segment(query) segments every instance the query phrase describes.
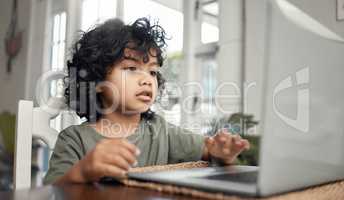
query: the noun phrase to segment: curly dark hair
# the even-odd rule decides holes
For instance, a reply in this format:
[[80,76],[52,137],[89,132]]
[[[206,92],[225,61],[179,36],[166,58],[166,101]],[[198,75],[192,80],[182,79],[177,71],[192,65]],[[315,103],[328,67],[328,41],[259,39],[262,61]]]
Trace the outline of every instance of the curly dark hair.
[[[125,25],[120,19],[110,19],[86,32],[82,32],[80,39],[75,44],[72,48],[72,59],[67,61],[68,74],[65,78],[66,89],[65,90],[65,97],[70,109],[74,110],[80,118],[86,118],[87,121],[94,122],[101,118],[102,114],[98,110],[104,108],[101,93],[97,93],[95,89],[97,84],[105,80],[107,73],[111,71],[114,63],[119,61],[124,58],[124,50],[128,48],[142,53],[143,62],[148,62],[148,55],[156,57],[160,68],[163,64],[164,58],[163,54],[166,47],[166,35],[164,29],[157,23],[151,24],[148,18],[140,18],[130,25]],[[157,75],[159,94],[163,90],[165,81],[159,71]],[[150,109],[140,115],[148,120],[154,117],[154,113]],[[153,48],[155,52],[153,56],[152,52]]]

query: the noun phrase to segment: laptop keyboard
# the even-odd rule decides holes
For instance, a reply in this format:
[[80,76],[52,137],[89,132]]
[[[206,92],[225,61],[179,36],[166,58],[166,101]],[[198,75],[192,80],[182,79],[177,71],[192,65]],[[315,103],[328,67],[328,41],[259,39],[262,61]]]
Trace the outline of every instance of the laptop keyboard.
[[213,175],[202,177],[200,178],[203,178],[213,180],[229,181],[233,182],[248,183],[253,183],[257,182],[258,172],[259,171],[249,171],[247,172],[230,173],[226,173]]

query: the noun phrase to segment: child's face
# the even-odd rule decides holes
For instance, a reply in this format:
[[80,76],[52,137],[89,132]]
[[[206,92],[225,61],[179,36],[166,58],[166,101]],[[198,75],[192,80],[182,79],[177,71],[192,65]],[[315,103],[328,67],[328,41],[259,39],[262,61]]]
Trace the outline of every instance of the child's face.
[[106,86],[101,86],[101,89],[106,107],[111,107],[111,111],[118,111],[124,114],[138,114],[147,111],[156,98],[158,86],[157,79],[157,73],[159,66],[156,57],[153,57],[148,54],[149,59],[147,63],[143,62],[143,56],[139,52],[125,48],[124,55],[124,59],[119,62],[114,64],[111,72],[106,76]]

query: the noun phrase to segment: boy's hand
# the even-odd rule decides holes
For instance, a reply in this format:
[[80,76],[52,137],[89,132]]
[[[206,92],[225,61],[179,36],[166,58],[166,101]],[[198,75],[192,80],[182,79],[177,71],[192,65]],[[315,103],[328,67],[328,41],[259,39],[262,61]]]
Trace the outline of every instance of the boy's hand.
[[139,149],[134,145],[130,143],[124,139],[104,139],[97,144],[94,149],[87,153],[85,157],[78,163],[82,178],[83,182],[90,182],[99,181],[99,179],[106,176],[116,178],[124,178],[126,174],[130,167],[137,164],[136,158],[140,153]]
[[225,130],[220,130],[215,136],[206,138],[206,145],[209,156],[211,156],[221,160],[224,164],[232,164],[238,155],[244,150],[248,150],[250,147],[249,143],[246,139],[242,139],[239,135],[233,135],[228,132]]

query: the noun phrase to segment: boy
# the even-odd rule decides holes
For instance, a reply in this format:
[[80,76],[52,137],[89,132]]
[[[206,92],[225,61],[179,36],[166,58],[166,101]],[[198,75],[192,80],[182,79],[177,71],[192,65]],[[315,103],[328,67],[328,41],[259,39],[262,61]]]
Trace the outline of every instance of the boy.
[[65,80],[68,86],[65,93],[69,106],[81,117],[86,118],[87,122],[77,126],[71,126],[60,133],[50,160],[49,167],[44,183],[85,183],[98,181],[103,177],[123,178],[130,167],[168,164],[189,161],[217,159],[224,164],[231,164],[242,151],[249,148],[249,142],[236,135],[230,135],[224,131],[220,132],[213,137],[205,137],[172,125],[168,123],[161,117],[153,113],[150,109],[159,92],[163,89],[164,81],[158,69],[163,65],[163,51],[166,45],[165,40],[165,31],[158,25],[153,25],[145,18],[140,18],[131,25],[124,25],[120,20],[112,19],[83,34],[74,46],[72,60],[68,62],[68,76]]

